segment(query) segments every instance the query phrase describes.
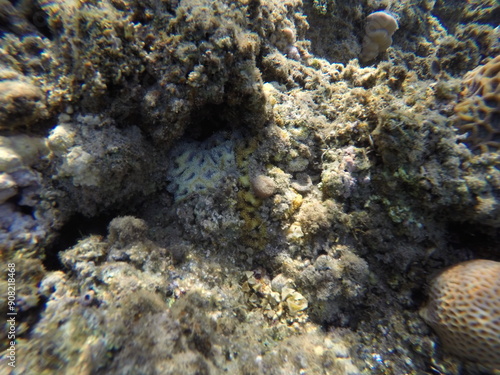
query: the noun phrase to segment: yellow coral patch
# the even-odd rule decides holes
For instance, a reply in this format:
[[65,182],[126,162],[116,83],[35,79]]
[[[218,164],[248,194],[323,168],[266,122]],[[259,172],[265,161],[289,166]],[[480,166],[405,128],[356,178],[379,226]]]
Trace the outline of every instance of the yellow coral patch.
[[292,214],[298,210],[301,206],[303,201],[303,199],[302,195],[296,193],[292,201],[290,210]]

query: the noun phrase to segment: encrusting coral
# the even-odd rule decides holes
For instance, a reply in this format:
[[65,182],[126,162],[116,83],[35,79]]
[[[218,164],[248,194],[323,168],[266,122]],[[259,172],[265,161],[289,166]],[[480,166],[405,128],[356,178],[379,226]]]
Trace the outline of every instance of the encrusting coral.
[[460,133],[468,133],[464,140],[473,150],[483,152],[492,152],[500,150],[500,54],[485,64],[466,74],[463,81],[465,88],[462,93],[463,99],[455,106],[455,110],[460,120],[457,124]]
[[421,311],[421,315],[426,321],[438,334],[444,347],[451,353],[470,361],[478,362],[482,365],[500,371],[500,262],[478,259],[457,264],[445,270],[432,280],[429,293],[430,299],[428,305]]

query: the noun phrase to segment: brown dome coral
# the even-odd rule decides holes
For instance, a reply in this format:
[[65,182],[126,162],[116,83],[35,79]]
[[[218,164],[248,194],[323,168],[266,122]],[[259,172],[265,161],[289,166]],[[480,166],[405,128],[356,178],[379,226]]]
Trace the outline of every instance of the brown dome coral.
[[473,150],[477,150],[481,152],[490,152],[500,150],[500,54],[488,63],[473,70],[465,75],[464,80],[465,88],[462,94],[464,99],[456,105],[455,110],[460,120],[457,126],[459,129],[460,133],[468,133],[464,142],[468,144]]
[[472,260],[455,265],[443,271],[431,282],[429,294],[430,298],[428,305],[420,312],[425,321],[437,332],[444,347],[451,353],[465,360],[473,361],[492,369],[500,369],[500,305],[500,262],[485,260]]

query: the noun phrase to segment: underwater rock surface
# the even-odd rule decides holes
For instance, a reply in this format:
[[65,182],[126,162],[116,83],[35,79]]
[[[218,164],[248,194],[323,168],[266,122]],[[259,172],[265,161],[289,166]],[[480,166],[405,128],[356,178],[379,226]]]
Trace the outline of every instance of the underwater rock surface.
[[[163,1],[105,0],[0,0],[0,252],[4,272],[0,282],[0,313],[17,312],[15,324],[0,324],[0,374],[352,374],[497,374],[500,369],[447,349],[418,313],[427,300],[426,285],[439,270],[471,259],[500,260],[500,203],[499,104],[500,6],[496,1],[470,1],[457,7],[454,1],[248,0],[167,0]],[[368,62],[360,59],[368,14],[384,10],[398,21],[390,46]],[[6,338],[15,333],[15,346]]]

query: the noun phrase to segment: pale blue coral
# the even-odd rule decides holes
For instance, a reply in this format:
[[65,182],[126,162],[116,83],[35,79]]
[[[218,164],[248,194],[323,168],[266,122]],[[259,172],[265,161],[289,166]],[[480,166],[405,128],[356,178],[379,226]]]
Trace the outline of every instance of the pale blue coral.
[[172,150],[170,159],[172,162],[167,173],[167,179],[169,183],[167,190],[174,195],[175,201],[181,200],[194,193],[204,193],[210,190],[218,188],[224,180],[228,173],[236,169],[236,165],[233,141],[225,139],[218,134],[202,142],[196,141],[185,141],[181,143]]

